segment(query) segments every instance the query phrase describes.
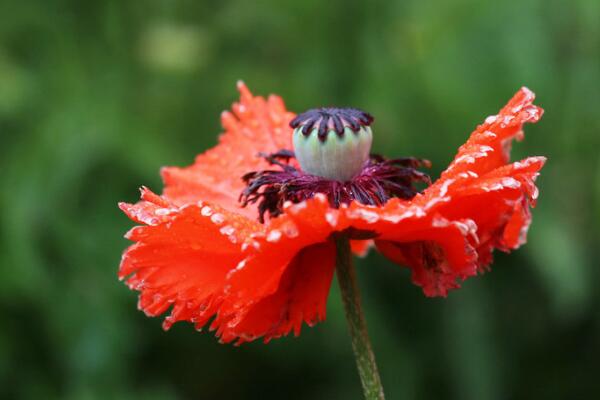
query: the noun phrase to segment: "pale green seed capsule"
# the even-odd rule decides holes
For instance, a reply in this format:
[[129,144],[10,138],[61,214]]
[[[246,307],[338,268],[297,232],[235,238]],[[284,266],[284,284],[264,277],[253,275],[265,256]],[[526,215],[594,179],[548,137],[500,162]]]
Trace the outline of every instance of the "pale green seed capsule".
[[361,126],[359,130],[354,132],[346,125],[343,134],[339,135],[331,128],[323,141],[318,135],[318,129],[314,128],[308,135],[303,135],[301,126],[293,130],[293,145],[296,158],[304,172],[331,180],[348,181],[360,173],[369,158],[372,142],[372,132],[369,126]]

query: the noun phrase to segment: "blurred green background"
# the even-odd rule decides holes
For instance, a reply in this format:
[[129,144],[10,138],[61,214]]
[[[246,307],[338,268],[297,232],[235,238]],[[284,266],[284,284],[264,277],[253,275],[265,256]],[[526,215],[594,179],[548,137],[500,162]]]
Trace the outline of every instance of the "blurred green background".
[[136,294],[117,281],[116,274],[121,252],[129,243],[121,237],[132,224],[116,207],[118,200],[136,201],[141,183],[160,191],[159,166],[189,164],[198,153],[213,145],[220,130],[218,114],[236,99],[235,80],[242,79],[258,94],[279,93],[296,112],[319,105],[353,105],[370,111],[377,117],[375,151],[392,156],[411,155],[433,159],[435,177],[476,125],[503,105],[522,84],[533,89],[546,113],[539,125],[526,127],[527,140],[515,147],[514,158],[543,154],[550,158],[539,181],[541,196],[527,246],[509,256],[498,253],[492,273],[470,280],[446,299],[428,299],[409,281],[409,273],[374,254],[359,262],[359,272],[370,330],[389,399],[590,399],[600,394],[600,297],[598,259],[600,255],[600,3],[596,0],[448,1],[241,1],[121,1],[1,0],[0,5],[0,309],[0,399],[361,399],[361,393],[335,283],[330,297],[327,321],[293,338],[236,347],[220,345],[212,335],[196,333],[189,324],[178,324],[167,334],[160,329],[161,320],[147,318],[136,309]]

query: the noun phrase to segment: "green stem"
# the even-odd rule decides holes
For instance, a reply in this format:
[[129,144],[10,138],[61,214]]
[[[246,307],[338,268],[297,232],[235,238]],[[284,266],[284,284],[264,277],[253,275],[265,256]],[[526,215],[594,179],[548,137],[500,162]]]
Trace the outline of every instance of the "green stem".
[[364,395],[367,400],[380,400],[384,399],[383,389],[368,334],[366,323],[360,301],[360,295],[356,277],[356,273],[351,259],[352,255],[348,236],[341,235],[336,238],[337,255],[336,262],[337,277],[340,288],[346,316],[349,328],[353,350],[362,384]]

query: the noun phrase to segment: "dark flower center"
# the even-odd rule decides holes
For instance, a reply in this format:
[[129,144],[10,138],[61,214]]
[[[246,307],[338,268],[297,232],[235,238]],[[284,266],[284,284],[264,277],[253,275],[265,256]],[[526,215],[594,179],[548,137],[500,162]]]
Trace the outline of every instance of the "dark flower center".
[[[429,176],[417,170],[420,166],[430,167],[429,161],[414,158],[386,159],[377,155],[369,155],[373,136],[370,126],[375,119],[368,113],[354,108],[317,108],[305,112],[299,115],[290,122],[290,126],[294,129],[292,139],[294,151],[285,149],[273,154],[259,154],[276,168],[267,170],[250,172],[241,177],[248,186],[240,195],[241,206],[258,203],[259,221],[264,222],[266,213],[271,217],[276,217],[282,213],[284,202],[298,203],[311,198],[318,193],[326,194],[331,207],[337,208],[341,205],[356,201],[365,205],[381,206],[391,198],[412,199],[418,192],[414,185],[417,182],[430,183]],[[292,158],[296,159],[297,163],[289,163]],[[300,169],[293,166],[300,164]]]
[[391,198],[411,199],[419,192],[414,186],[415,182],[431,183],[428,175],[415,169],[422,166],[430,168],[430,161],[413,158],[403,158],[387,160],[377,155],[371,155],[358,175],[347,181],[337,181],[306,173],[289,164],[290,159],[295,157],[294,152],[286,149],[273,154],[259,154],[277,169],[249,172],[242,177],[247,186],[240,196],[240,201],[243,207],[258,202],[259,222],[264,223],[266,213],[272,218],[281,215],[285,201],[298,203],[311,198],[318,192],[326,195],[332,208],[338,208],[342,204],[348,204],[354,200],[365,205],[381,206]]

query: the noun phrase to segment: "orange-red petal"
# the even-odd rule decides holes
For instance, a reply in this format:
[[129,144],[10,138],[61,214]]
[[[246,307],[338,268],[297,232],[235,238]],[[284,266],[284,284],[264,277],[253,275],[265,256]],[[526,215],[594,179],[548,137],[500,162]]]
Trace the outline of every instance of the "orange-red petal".
[[[531,157],[519,162],[509,164],[511,140],[523,138],[522,128],[524,123],[538,121],[544,111],[533,104],[534,93],[523,87],[496,116],[491,116],[473,132],[468,140],[459,150],[453,162],[437,181],[409,203],[423,215],[438,215],[435,225],[455,226],[465,232],[463,249],[467,250],[456,259],[467,263],[457,270],[457,263],[450,260],[451,252],[461,248],[460,243],[446,245],[431,236],[440,234],[434,230],[425,231],[422,239],[412,233],[412,241],[405,238],[392,238],[385,231],[377,242],[377,247],[391,259],[413,269],[413,281],[422,287],[427,295],[446,295],[448,290],[459,286],[458,281],[483,270],[491,263],[493,249],[508,251],[524,243],[530,220],[530,207],[534,206],[537,198],[537,189],[534,182],[545,161],[544,157]],[[403,223],[397,228],[402,231]],[[449,240],[447,233],[442,236]],[[398,213],[404,212],[399,208]]]
[[217,334],[223,342],[229,342],[237,339],[237,344],[263,337],[265,342],[287,335],[292,332],[295,336],[299,336],[303,322],[311,326],[325,319],[326,313],[326,304],[335,265],[335,246],[331,243],[323,243],[306,247],[299,251],[287,265],[279,281],[275,292],[263,297],[244,312],[238,313],[235,318],[220,324]]
[[165,320],[163,325],[167,330],[175,321],[186,320],[194,322],[199,329],[216,313],[223,300],[227,274],[242,260],[241,244],[247,236],[262,229],[259,224],[214,205],[198,202],[180,207],[144,188],[142,192],[142,201],[136,204],[121,203],[120,206],[128,216],[144,225],[134,227],[125,236],[136,243],[127,248],[123,254],[119,271],[119,279],[125,279],[129,287],[140,292],[138,305],[148,316],[157,316],[172,308],[171,313]]
[[244,263],[231,273],[229,291],[235,308],[248,307],[261,298],[276,291],[280,279],[288,265],[303,248],[319,243],[325,243],[334,229],[324,217],[330,208],[324,196],[318,194],[315,198],[298,204],[286,205],[284,214],[269,221],[264,232],[259,232],[252,235],[246,246],[248,255]]
[[447,179],[453,178],[462,173],[481,175],[505,164],[509,161],[510,157],[511,144],[514,139],[521,140],[523,136],[522,128],[525,123],[536,123],[543,114],[543,109],[533,104],[535,94],[523,86],[501,110],[497,115],[487,117],[484,123],[478,126],[470,136],[466,143],[461,146],[453,161],[442,174],[440,179],[434,185],[443,185]]
[[241,178],[248,172],[267,169],[269,164],[257,154],[262,153],[272,153],[284,149],[292,149],[289,121],[294,117],[293,113],[287,111],[281,97],[271,95],[266,99],[260,96],[254,96],[243,83],[239,81],[240,101],[232,105],[232,111],[223,112],[221,119],[225,132],[219,137],[219,144],[206,152],[197,156],[193,165],[184,168],[166,167],[160,170],[165,184],[164,196],[179,205],[200,200],[211,202],[231,211],[235,211],[255,219],[256,211],[252,208],[241,208],[238,199],[245,185]]
[[[450,220],[435,212],[429,212],[421,205],[395,199],[380,208],[365,206],[355,203],[343,209],[348,225],[363,231],[372,231],[378,237],[374,240],[378,250],[393,261],[412,269],[413,282],[422,287],[426,296],[445,296],[448,290],[457,287],[456,281],[476,274],[476,264],[477,256],[473,244],[477,241],[475,224],[470,219],[460,219]],[[435,260],[430,259],[435,254]],[[432,261],[438,261],[435,265]]]
[[[247,256],[229,276],[228,297],[222,306],[218,317],[212,325],[224,341],[231,341],[235,339],[246,341],[262,336],[267,340],[287,334],[292,331],[298,332],[302,321],[310,325],[325,317],[324,308],[334,266],[334,254],[330,236],[335,230],[343,229],[343,221],[337,217],[338,210],[331,209],[325,196],[319,194],[312,199],[296,204],[286,204],[282,215],[268,222],[265,232],[253,235],[251,241],[247,243]],[[288,317],[281,319],[270,318],[270,328],[260,324],[257,318],[261,315],[284,315],[291,313]],[[292,302],[299,301],[301,306],[295,306]],[[298,293],[301,287],[304,294]],[[286,297],[290,303],[283,301]],[[275,307],[280,307],[276,313]]]

